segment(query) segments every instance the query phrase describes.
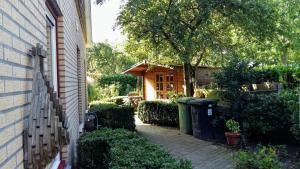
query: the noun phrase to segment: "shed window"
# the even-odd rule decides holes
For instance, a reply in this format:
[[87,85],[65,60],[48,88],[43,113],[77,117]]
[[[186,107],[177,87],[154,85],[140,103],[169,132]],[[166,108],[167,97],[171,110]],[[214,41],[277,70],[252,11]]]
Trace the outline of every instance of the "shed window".
[[167,99],[167,95],[169,91],[174,91],[175,89],[175,80],[174,73],[172,72],[163,72],[159,73],[156,73],[156,98],[159,99]]

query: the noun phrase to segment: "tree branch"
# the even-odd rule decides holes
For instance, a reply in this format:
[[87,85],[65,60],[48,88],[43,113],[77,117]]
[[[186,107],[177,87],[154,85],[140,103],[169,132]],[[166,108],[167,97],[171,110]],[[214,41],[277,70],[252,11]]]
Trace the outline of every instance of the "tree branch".
[[165,38],[173,48],[175,50],[179,53],[182,52],[180,50],[172,38],[171,35],[167,34],[163,28],[161,28],[163,34]]

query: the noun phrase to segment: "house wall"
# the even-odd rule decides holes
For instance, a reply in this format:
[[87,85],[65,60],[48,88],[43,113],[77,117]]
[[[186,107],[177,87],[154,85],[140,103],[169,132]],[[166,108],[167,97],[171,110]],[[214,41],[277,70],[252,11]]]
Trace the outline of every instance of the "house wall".
[[[82,115],[86,109],[86,105],[84,104],[86,101],[86,97],[85,90],[78,90],[78,78],[81,89],[85,89],[85,67],[84,65],[86,52],[83,34],[81,30],[80,22],[78,18],[73,16],[78,16],[75,1],[71,0],[66,1],[64,0],[60,0],[59,5],[61,10],[63,14],[63,32],[64,36],[63,47],[59,49],[64,54],[59,58],[60,82],[60,97],[62,100],[63,108],[66,112],[68,120],[68,126],[70,134],[70,144],[68,150],[67,156],[67,160],[69,163],[74,165],[76,160],[76,142],[79,135],[79,126],[83,119]],[[78,62],[82,65],[77,66]],[[76,58],[79,53],[80,57]]]
[[[183,86],[184,82],[183,75],[183,69],[181,68],[168,69],[166,68],[155,68],[154,70],[148,71],[144,73],[144,79],[143,83],[144,87],[144,99],[147,100],[155,100],[156,98],[155,77],[156,73],[163,72],[174,72],[174,81],[176,86],[175,87],[175,91],[178,93],[183,93],[184,91]],[[166,87],[165,85],[164,87]]]
[[[24,156],[22,147],[23,143],[22,138],[22,133],[24,128],[27,124],[27,120],[30,114],[33,69],[32,65],[33,59],[27,55],[28,51],[39,42],[45,48],[47,43],[46,38],[46,19],[45,21],[46,11],[45,0],[0,0],[0,169],[24,168],[23,163]],[[85,52],[84,40],[79,21],[74,0],[59,0],[59,5],[64,16],[59,20],[60,28],[58,35],[60,39],[58,47],[59,49],[59,67],[60,97],[68,118],[68,124],[71,140],[68,149],[68,164],[77,159],[74,156],[76,149],[76,140],[79,136],[79,112],[83,113],[86,108],[85,104],[82,106],[78,106],[78,96],[81,95],[83,104],[86,99],[85,89],[78,92],[77,59],[77,48],[80,48],[81,60],[79,63],[84,63],[85,57]],[[85,86],[85,74],[81,73],[81,77],[80,85]],[[84,66],[81,64],[81,71],[84,72]]]

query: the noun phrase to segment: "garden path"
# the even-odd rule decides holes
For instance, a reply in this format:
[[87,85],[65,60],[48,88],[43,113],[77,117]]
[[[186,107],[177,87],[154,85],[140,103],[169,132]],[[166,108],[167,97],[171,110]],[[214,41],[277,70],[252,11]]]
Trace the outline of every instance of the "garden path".
[[234,168],[232,160],[231,161],[232,152],[224,147],[214,144],[214,143],[197,139],[192,136],[180,133],[177,129],[173,128],[156,126],[142,123],[136,116],[136,128],[139,134],[140,134],[150,140],[149,141],[162,146],[171,154],[176,158],[181,159],[186,159],[191,161],[195,169],[230,169]]

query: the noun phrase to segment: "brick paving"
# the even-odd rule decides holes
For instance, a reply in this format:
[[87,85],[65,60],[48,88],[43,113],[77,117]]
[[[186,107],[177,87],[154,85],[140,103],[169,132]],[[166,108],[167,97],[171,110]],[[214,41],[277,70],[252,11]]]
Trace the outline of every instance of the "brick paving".
[[192,136],[180,133],[176,128],[161,127],[152,125],[143,124],[137,117],[136,119],[136,128],[138,132],[145,137],[150,141],[154,143],[162,146],[171,154],[176,158],[181,159],[186,159],[191,161],[195,169],[234,169],[233,164],[231,159],[232,151],[227,149],[224,147],[210,142],[197,139]]

